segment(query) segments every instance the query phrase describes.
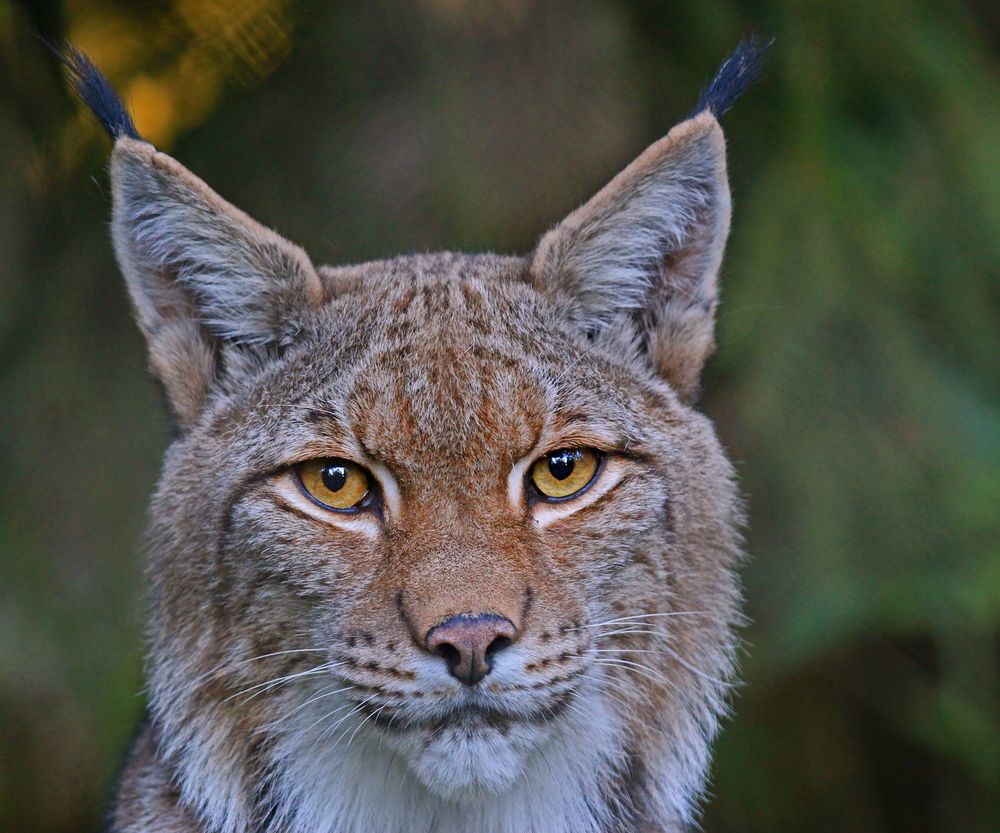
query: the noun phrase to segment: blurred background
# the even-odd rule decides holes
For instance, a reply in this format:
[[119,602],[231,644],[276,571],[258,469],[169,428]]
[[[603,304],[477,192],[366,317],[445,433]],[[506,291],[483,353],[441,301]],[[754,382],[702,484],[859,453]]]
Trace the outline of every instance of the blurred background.
[[737,463],[750,506],[745,682],[717,751],[704,828],[711,833],[798,831],[993,833],[1000,829],[1000,6],[993,0],[792,0],[633,2],[558,0],[354,0],[0,1],[0,748],[0,831],[59,833],[96,831],[116,768],[142,710],[141,547],[144,508],[170,435],[108,242],[107,140],[69,96],[50,57],[29,31],[70,39],[90,54],[130,101],[139,130],[243,209],[305,246],[317,262],[338,263],[433,249],[528,251],[536,238],[690,110],[701,86],[742,36],[753,31],[777,36],[765,77],[727,117],[735,222],[724,275],[718,354],[708,372],[704,405]]

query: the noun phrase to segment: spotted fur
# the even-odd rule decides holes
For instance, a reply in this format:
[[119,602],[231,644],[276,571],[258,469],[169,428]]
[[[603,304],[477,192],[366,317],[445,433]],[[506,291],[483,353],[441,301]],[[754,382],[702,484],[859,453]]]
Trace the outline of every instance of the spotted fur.
[[[115,833],[664,833],[683,830],[694,821],[731,679],[738,622],[741,506],[730,467],[708,419],[694,407],[699,373],[712,348],[718,274],[730,212],[722,131],[710,107],[681,123],[522,257],[442,253],[335,268],[314,266],[305,252],[232,207],[174,160],[121,129],[112,155],[113,237],[156,376],[162,381],[179,425],[152,502],[149,559],[149,721],[131,751],[112,816]],[[462,685],[425,646],[428,630],[449,616],[470,611],[506,618],[517,632],[478,686]],[[296,462],[341,456],[366,467],[380,486],[379,504],[354,516],[329,513],[307,500],[289,472]],[[543,453],[566,447],[596,447],[605,459],[591,487],[563,504],[536,501],[525,487],[529,467]]]

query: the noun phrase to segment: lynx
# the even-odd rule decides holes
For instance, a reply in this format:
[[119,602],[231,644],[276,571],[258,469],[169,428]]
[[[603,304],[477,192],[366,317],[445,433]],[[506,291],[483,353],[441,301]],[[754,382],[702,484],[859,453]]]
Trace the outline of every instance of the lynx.
[[73,86],[115,140],[111,160],[114,245],[156,377],[163,386],[177,428],[152,502],[148,557],[148,716],[127,758],[111,815],[115,833],[662,833],[687,829],[697,817],[714,740],[732,682],[740,612],[741,505],[732,470],[708,419],[695,408],[701,370],[713,347],[718,273],[731,220],[724,140],[718,119],[755,76],[762,45],[749,40],[724,63],[693,112],[521,256],[428,254],[339,267],[315,266],[304,251],[229,204],[176,161],[140,138],[122,102],[84,54],[70,47],[62,57]]

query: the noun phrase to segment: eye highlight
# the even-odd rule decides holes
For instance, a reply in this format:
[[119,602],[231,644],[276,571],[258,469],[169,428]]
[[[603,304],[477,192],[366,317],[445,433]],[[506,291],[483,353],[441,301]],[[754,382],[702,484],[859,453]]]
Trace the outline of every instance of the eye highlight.
[[532,466],[530,475],[532,484],[542,498],[552,501],[568,499],[582,491],[595,479],[602,458],[598,450],[585,449],[561,449],[545,455],[537,460]]
[[321,458],[300,463],[294,469],[302,490],[316,503],[324,508],[341,512],[349,512],[360,508],[368,503],[372,492],[372,482],[371,477],[366,470],[354,463],[340,458]]

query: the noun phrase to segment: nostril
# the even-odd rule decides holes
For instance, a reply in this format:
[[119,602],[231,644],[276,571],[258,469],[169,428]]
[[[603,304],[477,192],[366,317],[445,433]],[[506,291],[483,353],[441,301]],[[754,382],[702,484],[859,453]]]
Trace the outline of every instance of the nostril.
[[433,652],[444,659],[449,669],[452,669],[460,663],[462,659],[461,652],[455,646],[448,642],[440,642],[433,647]]
[[512,641],[509,637],[501,635],[495,638],[488,646],[485,652],[486,659],[491,659],[495,654],[511,645]]

